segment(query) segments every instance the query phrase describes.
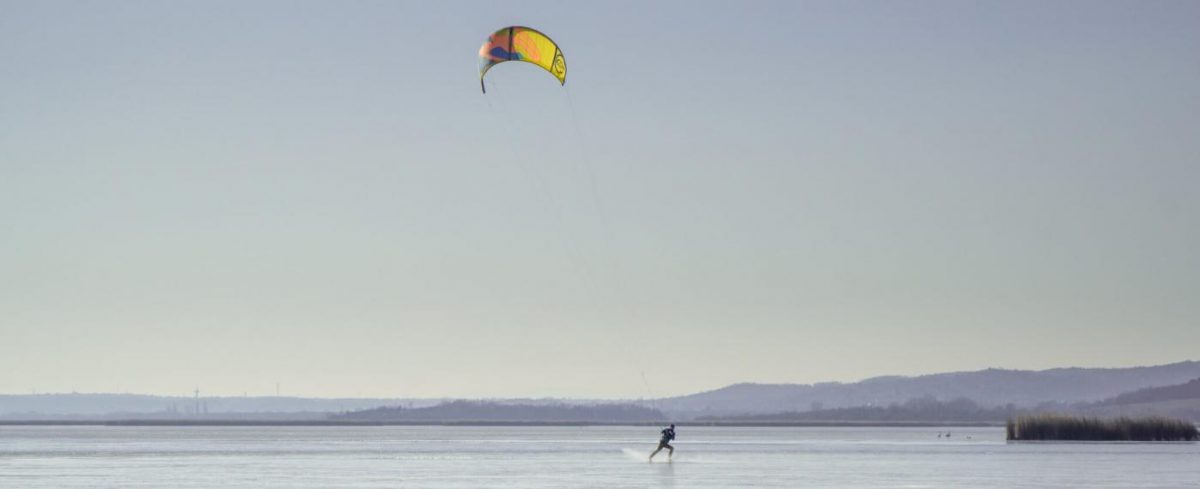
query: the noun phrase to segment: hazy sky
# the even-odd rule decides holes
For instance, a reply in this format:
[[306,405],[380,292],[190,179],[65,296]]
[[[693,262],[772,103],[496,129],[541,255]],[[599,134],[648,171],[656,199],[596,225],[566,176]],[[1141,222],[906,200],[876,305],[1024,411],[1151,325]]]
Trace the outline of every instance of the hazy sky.
[[[546,2],[17,2],[0,0],[0,392],[107,391],[154,393],[268,394],[328,396],[661,396],[714,388],[735,382],[809,382],[990,367],[1121,366],[1195,359],[1200,327],[1200,2]],[[491,31],[514,23],[538,27],[561,44],[569,69],[566,87],[532,65],[509,62],[490,71],[488,95],[479,93],[476,50]]]

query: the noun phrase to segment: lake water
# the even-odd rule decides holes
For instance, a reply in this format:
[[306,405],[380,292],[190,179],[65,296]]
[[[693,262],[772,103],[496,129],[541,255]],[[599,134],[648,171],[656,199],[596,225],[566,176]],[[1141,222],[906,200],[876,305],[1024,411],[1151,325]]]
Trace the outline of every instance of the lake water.
[[709,488],[1200,488],[1200,446],[1193,444],[1005,444],[1002,428],[956,428],[949,439],[937,437],[938,428],[719,428],[679,427],[674,462],[648,464],[644,457],[657,444],[655,427],[62,427],[0,426],[0,487],[9,488],[477,488],[654,487]]

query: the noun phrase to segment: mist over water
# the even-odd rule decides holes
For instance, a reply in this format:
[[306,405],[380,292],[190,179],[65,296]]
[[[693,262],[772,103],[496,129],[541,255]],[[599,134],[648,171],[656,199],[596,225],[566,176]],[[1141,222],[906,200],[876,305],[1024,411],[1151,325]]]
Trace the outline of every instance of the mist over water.
[[[1200,482],[1195,466],[1200,449],[1197,444],[1006,444],[1000,428],[722,428],[680,427],[673,463],[657,456],[653,465],[643,459],[658,441],[655,427],[50,427],[0,426],[0,487],[26,488],[207,487],[243,488],[394,487],[419,488],[460,488],[663,487],[718,488],[751,487],[778,488],[833,487],[845,488],[946,487],[999,488],[1195,488]],[[949,430],[951,438],[937,437]]]

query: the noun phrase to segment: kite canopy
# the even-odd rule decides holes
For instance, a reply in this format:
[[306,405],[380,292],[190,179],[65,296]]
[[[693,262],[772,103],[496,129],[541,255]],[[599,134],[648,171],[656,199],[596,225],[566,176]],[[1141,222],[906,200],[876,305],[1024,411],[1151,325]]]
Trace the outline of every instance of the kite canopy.
[[565,84],[566,70],[565,59],[560,49],[550,38],[538,31],[527,27],[511,26],[499,30],[492,34],[481,47],[479,52],[481,89],[486,93],[483,81],[484,76],[492,66],[508,61],[524,61],[541,67],[557,78],[561,84]]

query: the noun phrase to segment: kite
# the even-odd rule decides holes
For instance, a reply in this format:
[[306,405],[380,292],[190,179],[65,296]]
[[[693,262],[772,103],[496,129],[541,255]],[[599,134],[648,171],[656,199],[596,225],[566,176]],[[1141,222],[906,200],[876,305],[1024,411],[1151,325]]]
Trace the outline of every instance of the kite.
[[485,94],[484,76],[492,66],[509,61],[522,61],[534,64],[544,69],[560,81],[560,84],[565,84],[566,72],[566,63],[562,52],[550,38],[535,29],[519,26],[509,26],[501,29],[490,35],[479,51],[480,61],[480,78],[481,88]]

